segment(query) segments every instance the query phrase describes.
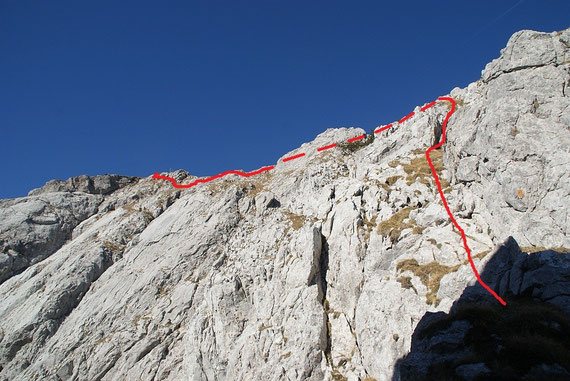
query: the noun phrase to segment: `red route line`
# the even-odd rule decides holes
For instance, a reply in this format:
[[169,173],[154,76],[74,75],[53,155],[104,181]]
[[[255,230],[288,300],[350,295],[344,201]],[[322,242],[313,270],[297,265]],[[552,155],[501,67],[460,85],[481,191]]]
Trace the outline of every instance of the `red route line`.
[[460,231],[465,249],[472,269],[479,283],[504,306],[506,306],[506,302],[491,289],[481,278],[475,266],[471,256],[471,251],[467,243],[465,232],[459,225],[452,214],[442,191],[442,187],[434,166],[429,155],[431,151],[440,147],[444,144],[446,137],[445,133],[448,120],[455,111],[456,103],[452,98],[446,97],[440,97],[438,100],[450,102],[452,107],[446,116],[442,126],[442,134],[440,142],[426,150],[426,157],[437,185],[440,196],[448,215],[456,228]]
[[398,121],[399,124],[403,123],[403,122],[411,117],[415,114],[415,112],[411,112],[411,113],[404,117]]
[[386,126],[385,126],[380,129],[375,131],[374,133],[379,133],[392,127],[394,125],[390,124]]
[[305,156],[305,153],[302,153],[286,158],[283,159],[283,162],[285,162],[299,158]]
[[318,152],[328,149],[333,148],[337,146],[336,142],[335,144],[333,144],[325,146],[318,148],[317,147],[317,151],[320,151]]
[[166,180],[171,182],[174,188],[188,189],[200,183],[206,183],[218,178],[220,178],[230,174],[238,175],[244,177],[248,177],[256,175],[260,173],[274,169],[274,166],[267,166],[257,170],[247,173],[241,171],[231,170],[203,179],[198,179],[191,183],[183,185],[182,184],[178,184],[174,178],[167,176],[163,176],[156,172],[151,178]]
[[[445,143],[447,122],[451,116],[455,111],[456,103],[451,97],[441,97],[437,100],[450,102],[452,107],[446,116],[442,126],[442,136],[440,142],[426,150],[426,158],[431,169],[434,178],[437,185],[439,194],[447,213],[455,227],[460,232],[470,265],[479,283],[505,307],[506,302],[491,289],[481,278],[475,266],[471,256],[471,251],[467,243],[465,232],[459,225],[451,212],[443,193],[440,181],[429,155],[431,151],[440,147]],[[275,168],[274,166],[267,166],[254,171],[247,173],[240,171],[232,170],[224,172],[220,174],[203,179],[198,179],[191,183],[183,185],[177,183],[174,178],[167,176],[163,176],[156,172],[151,178],[170,181],[175,188],[190,188],[200,183],[206,183],[215,179],[231,174],[247,177],[253,176],[263,172],[271,170]],[[305,152],[285,158],[281,161],[285,162],[305,156]],[[392,123],[374,131],[375,135],[394,126]],[[317,148],[317,152],[336,147],[337,143]],[[398,125],[415,115],[415,112],[412,112],[398,121]],[[419,109],[423,112],[436,104],[436,100]],[[354,138],[348,139],[348,143],[365,138],[365,134]]]
[[432,101],[432,102],[422,107],[421,110],[422,112],[428,109],[436,104],[436,101]]
[[352,138],[347,140],[348,144],[349,143],[362,139],[366,138],[365,137],[365,134],[363,134],[363,135]]

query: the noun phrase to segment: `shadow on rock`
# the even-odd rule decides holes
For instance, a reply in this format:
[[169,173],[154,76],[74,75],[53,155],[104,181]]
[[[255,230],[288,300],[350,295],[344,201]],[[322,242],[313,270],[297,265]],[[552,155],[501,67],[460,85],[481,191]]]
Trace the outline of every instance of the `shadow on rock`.
[[461,296],[454,304],[448,314],[442,312],[425,314],[414,331],[410,353],[397,361],[392,381],[423,380],[570,380],[570,255],[548,250],[531,254],[523,253],[514,239],[510,237],[494,254],[481,273],[481,278],[507,302],[505,308],[500,304],[478,284],[466,288]]

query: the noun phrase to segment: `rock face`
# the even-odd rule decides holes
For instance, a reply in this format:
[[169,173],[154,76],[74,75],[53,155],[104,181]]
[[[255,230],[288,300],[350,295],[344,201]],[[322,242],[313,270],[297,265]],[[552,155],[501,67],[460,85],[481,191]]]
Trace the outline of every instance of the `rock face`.
[[[321,151],[316,149],[364,134],[364,130],[351,128],[330,129],[282,158],[302,153],[306,156],[290,161],[279,160],[273,170],[248,178],[231,175],[184,190],[174,189],[168,181],[107,176],[51,182],[20,199],[1,201],[0,328],[0,380],[282,380],[388,380],[418,372],[425,375],[430,366],[413,367],[413,359],[428,359],[422,348],[432,349],[439,334],[434,327],[428,341],[418,342],[418,323],[433,313],[455,313],[460,300],[501,306],[478,284],[466,257],[462,240],[445,211],[424,154],[441,133],[441,122],[449,110],[449,102],[439,102],[424,112],[418,106],[413,117],[367,139]],[[450,93],[458,105],[447,126],[447,143],[430,154],[451,210],[466,233],[475,264],[492,288],[513,305],[520,295],[568,313],[567,249],[570,245],[568,206],[570,202],[570,111],[570,30],[550,34],[525,31],[514,34],[499,58],[488,65],[480,81]],[[454,378],[495,371],[486,358],[454,365]],[[470,320],[448,318],[444,327],[458,339],[472,328]],[[566,363],[544,361],[524,375],[563,373]],[[510,237],[522,246],[512,257],[494,249]],[[186,184],[196,179],[185,171],[167,174]]]
[[138,178],[113,175],[103,175],[94,177],[82,176],[71,178],[66,181],[52,180],[42,187],[29,192],[29,197],[10,200],[0,200],[0,215],[5,216],[0,223],[0,283],[31,265],[40,261],[58,250],[67,241],[72,237],[72,232],[81,222],[90,217],[98,211],[98,207],[103,200],[101,195],[108,194],[130,183],[136,182]]
[[134,177],[121,176],[117,175],[111,175],[89,176],[84,175],[72,178],[71,178],[66,181],[56,180],[52,180],[46,183],[43,187],[31,190],[28,195],[29,196],[40,195],[38,194],[57,192],[80,192],[92,194],[108,194],[131,183],[138,181],[138,178]]
[[0,212],[3,217],[0,227],[0,248],[2,252],[0,256],[0,283],[31,265],[40,261],[58,250],[66,241],[70,239],[74,228],[81,222],[96,213],[98,206],[102,201],[101,197],[83,193],[47,193],[40,196],[34,196],[17,199],[0,201]]

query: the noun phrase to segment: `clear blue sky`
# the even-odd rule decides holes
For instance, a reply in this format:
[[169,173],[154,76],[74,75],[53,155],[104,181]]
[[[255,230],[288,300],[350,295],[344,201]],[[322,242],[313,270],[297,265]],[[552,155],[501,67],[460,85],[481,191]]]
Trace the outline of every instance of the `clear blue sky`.
[[1,167],[0,198],[21,196],[50,179],[64,179],[82,174],[114,173],[141,176],[181,168],[200,176],[213,175],[229,169],[251,170],[275,163],[277,158],[330,127],[357,126],[368,130],[406,115],[414,107],[478,79],[485,64],[498,56],[511,34],[523,28],[550,32],[570,27],[570,1],[380,1],[368,2],[306,1],[40,1],[2,0],[0,4],[0,159]]

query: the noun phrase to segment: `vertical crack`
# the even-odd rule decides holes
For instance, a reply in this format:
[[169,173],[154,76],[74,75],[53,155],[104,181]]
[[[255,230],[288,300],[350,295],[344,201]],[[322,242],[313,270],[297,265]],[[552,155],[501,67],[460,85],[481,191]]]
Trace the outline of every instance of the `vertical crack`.
[[319,283],[320,291],[323,295],[322,300],[323,304],[326,299],[327,289],[327,282],[326,277],[328,269],[329,263],[329,247],[326,238],[321,233],[321,251],[319,259]]
[[333,365],[331,353],[331,324],[328,316],[330,310],[327,298],[327,290],[328,286],[326,277],[329,265],[329,247],[325,236],[321,234],[321,251],[319,261],[318,283],[319,289],[319,293],[322,295],[321,302],[323,306],[325,319],[326,339],[326,343],[324,351],[327,364],[332,367]]

